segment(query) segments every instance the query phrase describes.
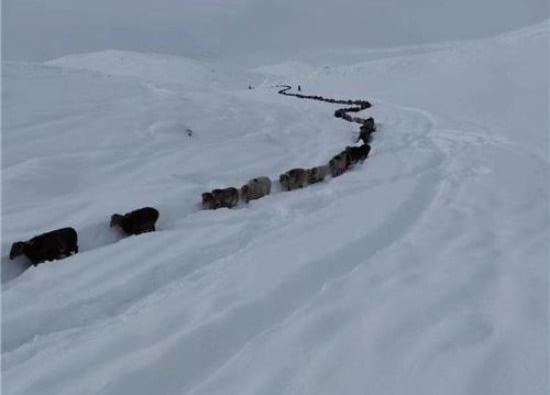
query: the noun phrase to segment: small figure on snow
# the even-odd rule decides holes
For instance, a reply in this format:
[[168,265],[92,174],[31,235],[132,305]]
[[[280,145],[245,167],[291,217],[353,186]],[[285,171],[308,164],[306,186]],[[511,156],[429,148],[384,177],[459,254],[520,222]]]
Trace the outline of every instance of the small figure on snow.
[[192,130],[188,128],[189,129],[186,129],[187,134],[190,138],[191,136],[192,138],[193,132]]
[[301,85],[298,85],[298,92],[301,92]]

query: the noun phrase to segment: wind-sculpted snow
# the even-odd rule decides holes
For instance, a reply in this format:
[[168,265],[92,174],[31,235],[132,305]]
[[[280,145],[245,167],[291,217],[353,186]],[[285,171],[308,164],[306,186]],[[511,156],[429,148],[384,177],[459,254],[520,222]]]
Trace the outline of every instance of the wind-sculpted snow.
[[[375,98],[370,109],[352,115],[374,117],[378,125],[369,159],[341,177],[291,192],[274,191],[273,195],[232,209],[200,210],[200,193],[217,187],[236,186],[257,175],[274,176],[293,167],[321,164],[355,139],[358,125],[335,119],[329,104],[310,100],[292,100],[269,89],[280,81],[268,81],[252,90],[231,88],[231,81],[220,81],[226,89],[192,89],[191,85],[41,65],[10,63],[4,65],[2,296],[2,392],[15,395],[134,394],[386,394],[511,395],[548,393],[548,312],[549,162],[541,153],[548,125],[538,109],[546,108],[548,76],[528,64],[539,60],[548,36],[522,32],[521,50],[513,40],[484,41],[480,64],[467,55],[472,46],[456,47],[448,74],[460,76],[464,65],[477,84],[461,78],[453,84],[461,100],[438,104],[424,75],[440,80],[442,52],[385,61],[395,66],[386,68],[379,62],[363,63],[348,74],[337,72],[300,82],[310,96]],[[66,259],[25,269],[24,260],[9,261],[6,256],[10,243],[64,225],[79,230],[80,253]],[[109,215],[148,205],[160,209],[157,232],[124,238],[109,228]],[[488,92],[478,95],[482,80],[497,84],[514,81],[514,104],[497,112]],[[521,129],[500,126],[518,124],[518,118],[525,126]],[[486,109],[499,118],[489,123]]]

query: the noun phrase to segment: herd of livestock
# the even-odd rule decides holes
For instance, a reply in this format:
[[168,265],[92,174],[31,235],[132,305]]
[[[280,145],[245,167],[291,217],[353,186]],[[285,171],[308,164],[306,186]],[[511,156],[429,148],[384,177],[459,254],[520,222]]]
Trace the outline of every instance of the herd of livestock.
[[[363,162],[369,154],[371,147],[368,142],[370,141],[370,134],[375,131],[374,118],[369,118],[362,125],[358,141],[362,140],[364,142],[359,146],[349,146],[339,153],[331,158],[328,164],[307,169],[299,168],[292,169],[280,175],[279,180],[280,188],[284,191],[289,191],[305,187],[305,186],[321,182],[329,175],[334,178],[340,176],[355,164]],[[231,208],[235,206],[241,201],[247,204],[250,200],[259,199],[271,193],[272,182],[270,178],[264,176],[252,179],[246,184],[239,189],[234,187],[222,189],[216,189],[202,194],[202,205],[206,209]]]
[[[363,141],[360,146],[349,146],[331,158],[327,164],[307,169],[299,168],[292,169],[280,175],[279,180],[280,188],[284,191],[290,191],[324,181],[329,174],[333,178],[342,175],[354,165],[363,162],[368,156],[371,149],[370,145],[371,135],[377,129],[373,118],[364,119],[350,116],[348,112],[358,112],[371,106],[369,102],[361,100],[339,100],[324,98],[320,96],[309,96],[300,94],[286,93],[291,87],[286,86],[278,92],[284,95],[333,103],[346,104],[355,106],[336,110],[334,116],[352,122],[361,123],[360,132],[356,142]],[[9,256],[10,260],[24,254],[33,266],[43,262],[63,258],[78,253],[78,239],[77,232],[72,228],[68,227],[41,234],[23,242],[19,241],[12,244]],[[258,177],[251,180],[240,188],[231,187],[223,189],[216,189],[202,194],[202,206],[206,209],[231,208],[236,206],[240,201],[246,203],[252,200],[259,199],[270,194],[272,187],[272,180],[268,177]],[[155,231],[155,224],[159,217],[159,211],[152,207],[144,207],[122,215],[118,214],[112,214],[110,222],[110,227],[117,227],[128,235],[135,235],[147,232]]]

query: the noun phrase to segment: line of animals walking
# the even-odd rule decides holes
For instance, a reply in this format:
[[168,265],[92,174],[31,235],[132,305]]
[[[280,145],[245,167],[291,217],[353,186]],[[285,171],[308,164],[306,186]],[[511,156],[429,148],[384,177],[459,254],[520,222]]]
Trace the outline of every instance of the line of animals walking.
[[[363,100],[339,100],[315,96],[292,93],[287,92],[293,87],[287,85],[280,85],[279,94],[294,97],[352,106],[335,110],[334,116],[350,122],[360,123],[360,131],[356,143],[362,141],[361,146],[348,146],[342,151],[332,157],[327,164],[307,169],[295,168],[284,173],[279,176],[279,183],[282,191],[291,191],[324,181],[329,174],[333,178],[341,175],[358,163],[362,163],[369,155],[371,148],[370,144],[373,134],[376,130],[376,124],[372,117],[365,119],[348,115],[371,107],[370,102]],[[12,244],[9,256],[11,260],[23,255],[35,266],[42,262],[60,259],[78,253],[78,237],[75,228],[68,227],[59,229],[38,235],[26,241],[19,241]],[[213,190],[202,194],[202,205],[204,209],[233,208],[240,202],[247,203],[251,200],[259,199],[271,194],[272,182],[270,178],[262,176],[251,179],[239,189],[234,187]],[[159,211],[152,207],[145,207],[123,214],[112,214],[110,221],[110,227],[117,227],[127,235],[135,235],[156,230],[155,225],[159,217]],[[297,90],[301,93],[301,85]]]

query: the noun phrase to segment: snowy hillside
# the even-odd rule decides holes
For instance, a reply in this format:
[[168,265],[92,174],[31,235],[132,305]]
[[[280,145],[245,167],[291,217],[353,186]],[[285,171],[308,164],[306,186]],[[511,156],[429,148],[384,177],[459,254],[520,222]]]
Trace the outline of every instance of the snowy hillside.
[[123,0],[98,0],[84,3],[73,0],[3,0],[3,57],[9,60],[43,61],[70,54],[102,51],[108,48],[130,51],[164,53],[194,58],[226,59],[230,57],[237,59],[260,52],[279,54],[279,62],[289,59],[288,53],[298,54],[305,50],[348,47],[368,48],[431,43],[443,40],[470,39],[489,36],[539,22],[550,17],[549,6],[547,0],[465,0],[457,1],[423,0],[413,3],[409,0],[368,1],[358,0],[155,0],[154,5],[149,1]]
[[230,87],[234,88],[241,87],[252,81],[261,81],[259,76],[252,73],[244,73],[231,70],[221,69],[215,65],[205,62],[201,62],[189,59],[157,54],[146,54],[124,51],[110,50],[94,53],[65,56],[61,58],[45,62],[45,65],[64,68],[94,71],[115,76],[136,77],[146,81],[173,82],[198,90],[226,88]]
[[[543,395],[548,393],[548,242],[550,234],[548,130],[548,68],[549,22],[490,39],[399,51],[399,55],[330,67],[291,62],[238,72],[176,57],[115,51],[70,56],[45,63],[5,62],[3,68],[2,339],[2,388],[8,395],[141,394],[348,394]],[[275,83],[301,84],[304,92],[345,99],[367,99],[375,105],[360,115],[374,117],[378,125],[368,160],[342,176],[297,191],[283,192],[277,186],[270,196],[231,209],[201,210],[200,193],[219,187],[240,186],[251,178],[265,175],[275,179],[290,168],[320,166],[357,137],[357,126],[332,117],[338,106],[277,95]],[[24,258],[7,259],[10,244],[65,225],[78,230],[80,253],[66,259],[30,267]],[[109,216],[147,205],[160,209],[157,232],[125,238],[109,227]]]

